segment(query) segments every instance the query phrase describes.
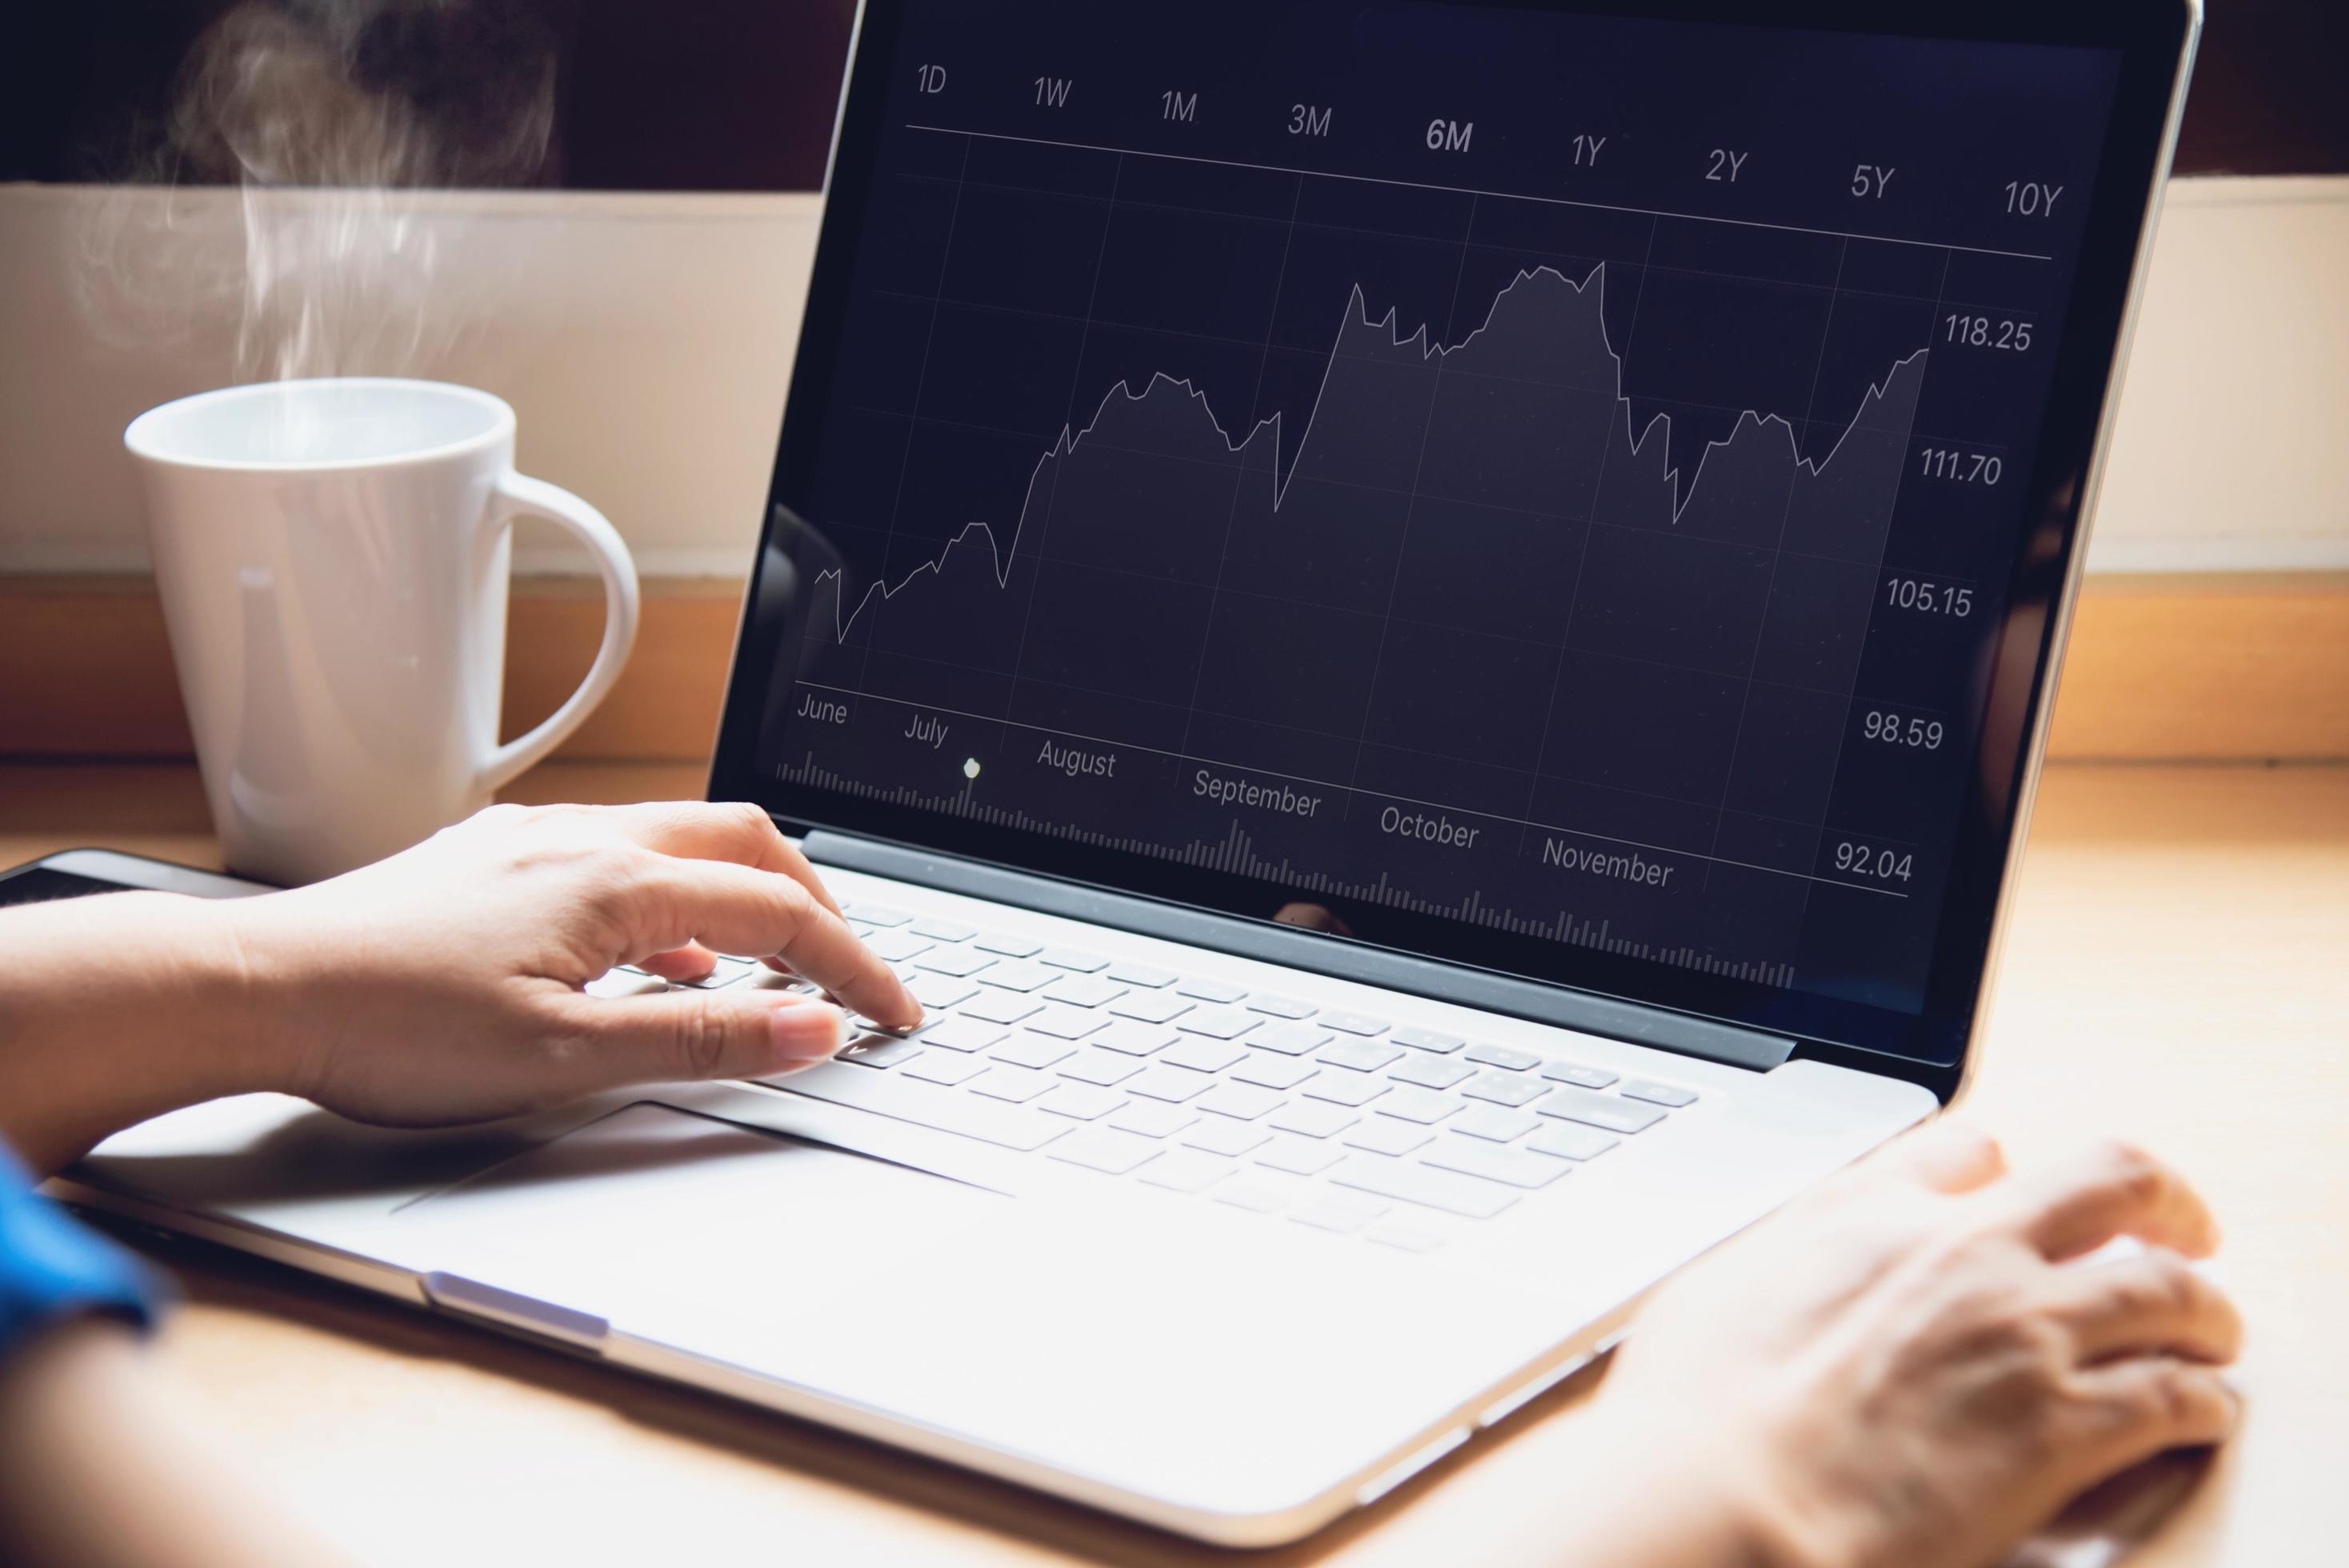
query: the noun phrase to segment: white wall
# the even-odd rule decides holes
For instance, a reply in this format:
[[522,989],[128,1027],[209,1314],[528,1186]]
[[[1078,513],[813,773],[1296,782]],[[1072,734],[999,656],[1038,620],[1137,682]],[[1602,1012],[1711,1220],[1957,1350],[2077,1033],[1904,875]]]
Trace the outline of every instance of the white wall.
[[2165,209],[2094,532],[2089,565],[2103,571],[2349,569],[2349,464],[2342,460],[2349,425],[2349,178],[2175,181]]
[[[520,414],[518,460],[523,470],[576,490],[612,517],[648,573],[739,574],[745,569],[761,513],[814,239],[817,197],[620,195],[534,192],[429,192],[408,216],[428,232],[403,248],[435,255],[433,289],[456,339],[413,357],[343,367],[469,381],[507,397]],[[137,489],[119,438],[125,424],[146,407],[235,378],[241,295],[213,284],[240,274],[245,228],[236,192],[0,186],[0,571],[144,571],[146,555]],[[86,308],[83,267],[94,236],[132,288],[101,287],[103,309]],[[550,531],[523,564],[555,565],[569,560]],[[305,192],[279,199],[311,205],[331,198]]]
[[[522,466],[587,496],[614,518],[650,573],[736,573],[746,562],[761,512],[814,233],[815,197],[622,195],[533,192],[431,193],[409,214],[438,255],[433,297],[460,335],[411,363],[357,366],[468,380],[503,394],[520,409]],[[2349,414],[2349,179],[2181,181],[2172,187],[2090,563],[2099,570],[2349,569],[2349,465],[2339,457]],[[140,571],[146,563],[135,490],[118,441],[120,428],[143,407],[236,376],[235,296],[197,283],[238,274],[245,232],[236,193],[0,186],[0,571]],[[108,234],[112,262],[141,280],[141,308],[87,309],[85,264],[93,232]],[[552,570],[566,559],[552,542],[525,551],[525,564]]]

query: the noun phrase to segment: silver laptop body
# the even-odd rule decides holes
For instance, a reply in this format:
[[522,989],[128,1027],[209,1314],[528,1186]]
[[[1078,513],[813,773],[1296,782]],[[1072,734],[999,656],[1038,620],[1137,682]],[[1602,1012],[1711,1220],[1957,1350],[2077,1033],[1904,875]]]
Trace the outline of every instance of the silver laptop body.
[[[65,1196],[554,1346],[837,1427],[1213,1542],[1284,1542],[1377,1498],[1600,1354],[1658,1281],[1957,1096],[1975,1050],[2126,335],[2199,21],[2199,6],[1765,6],[1102,5],[869,2],[853,50],[805,335],[712,780],[713,797],[764,800],[928,1006],[930,1026],[793,1079],[632,1091],[517,1122],[437,1134],[369,1130],[273,1096],[196,1107],[116,1136],[57,1184]],[[1510,773],[1464,720],[1488,684],[1537,709],[1541,680],[1584,749]],[[1333,608],[1411,453],[1368,686]],[[1516,612],[1572,596],[1567,624],[1526,666],[1479,651],[1466,686],[1408,686]],[[1516,593],[1551,560],[1492,488],[1585,483],[1542,527],[1579,530],[1576,587]],[[1806,808],[1766,811],[1736,755],[1806,758],[1805,734],[1835,757]],[[1749,561],[1766,578],[1712,700],[1647,671],[1711,664]],[[1156,649],[1195,671],[1178,742],[1147,696]],[[1668,787],[1687,736],[1727,746],[1718,794]],[[1222,555],[1116,557],[1162,522],[1223,538]],[[1817,305],[1807,364],[1775,383],[1768,336]],[[1967,528],[1980,540],[1971,573],[1909,566]],[[1289,639],[1250,642],[1249,604],[1271,600]],[[1353,772],[1319,763],[1320,730],[1352,741]],[[1892,842],[1863,830],[1872,810],[1916,825]],[[1129,578],[1196,601],[1120,601]],[[1912,676],[1940,705],[1873,696]],[[2001,125],[2036,150],[2001,163]]]

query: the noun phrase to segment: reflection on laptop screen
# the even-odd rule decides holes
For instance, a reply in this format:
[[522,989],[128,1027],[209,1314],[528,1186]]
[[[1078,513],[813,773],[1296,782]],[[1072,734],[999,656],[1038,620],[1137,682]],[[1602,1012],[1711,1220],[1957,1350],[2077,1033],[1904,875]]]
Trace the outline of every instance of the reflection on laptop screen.
[[1591,955],[1913,1014],[1921,1005],[2001,614],[2118,65],[2104,51],[1419,4],[928,4],[895,21],[877,139],[834,180],[854,247],[835,352],[819,359],[821,436],[791,505],[834,552],[781,651],[758,767],[795,799],[957,818],[999,859],[1039,839],[1083,847],[1097,881],[1237,890],[1409,915],[1551,944],[1562,977]]

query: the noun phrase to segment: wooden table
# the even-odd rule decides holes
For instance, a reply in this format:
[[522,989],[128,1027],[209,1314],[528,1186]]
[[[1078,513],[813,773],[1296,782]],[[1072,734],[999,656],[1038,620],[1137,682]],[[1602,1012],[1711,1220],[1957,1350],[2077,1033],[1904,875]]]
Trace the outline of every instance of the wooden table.
[[[2246,1311],[2252,1345],[2240,1375],[2251,1402],[2241,1435],[2139,1558],[2145,1564],[2339,1563],[2349,1554],[2349,769],[2075,768],[2050,774],[2026,864],[1989,1049],[1964,1113],[2005,1137],[2021,1159],[2051,1139],[2108,1130],[2140,1139],[2179,1163],[2208,1191],[2231,1234],[2220,1269]],[[785,1419],[503,1341],[275,1268],[186,1243],[148,1243],[183,1279],[188,1295],[158,1346],[204,1430],[318,1527],[371,1561],[1174,1563],[1218,1555],[985,1480]],[[1472,1563],[1494,1520],[1536,1507],[1581,1389],[1569,1385],[1498,1440],[1477,1444],[1371,1509],[1271,1562]],[[108,845],[212,865],[215,852],[191,769],[171,767],[0,767],[0,866],[71,844]],[[523,799],[617,799],[697,794],[698,769],[570,764],[541,769],[512,793]]]

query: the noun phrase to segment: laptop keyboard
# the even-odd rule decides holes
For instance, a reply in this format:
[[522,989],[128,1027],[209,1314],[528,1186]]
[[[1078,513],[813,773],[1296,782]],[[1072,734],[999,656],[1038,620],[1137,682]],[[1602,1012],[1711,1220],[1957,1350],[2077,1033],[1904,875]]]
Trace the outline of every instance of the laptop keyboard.
[[[845,906],[852,927],[898,973],[926,1011],[923,1026],[903,1037],[854,1018],[852,1040],[833,1062],[768,1081],[771,1086],[1124,1179],[1418,1252],[1439,1245],[1450,1222],[1491,1219],[1698,1101],[1696,1090],[1578,1061],[1318,1004],[1308,995],[1259,993],[1223,979],[1135,964],[866,901]],[[760,965],[728,957],[701,985],[805,986]],[[663,981],[618,969],[589,986],[602,995],[660,990]]]

